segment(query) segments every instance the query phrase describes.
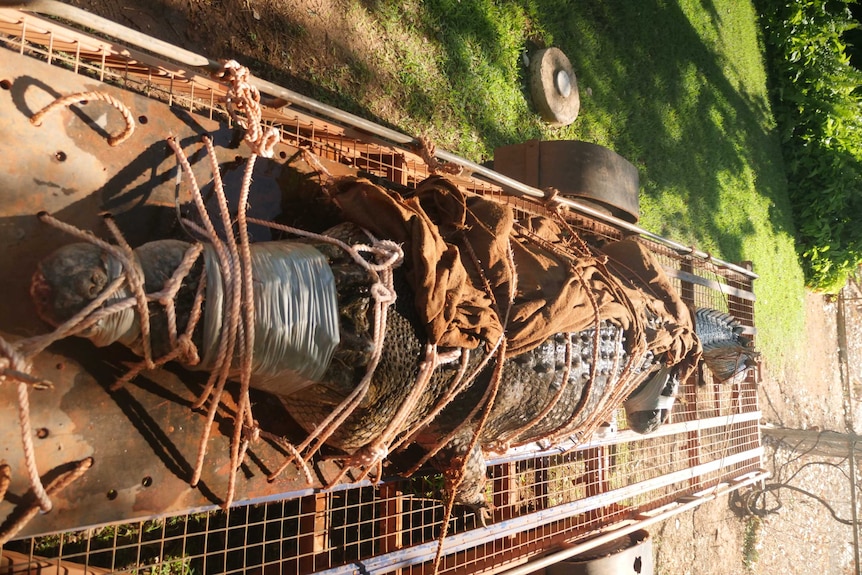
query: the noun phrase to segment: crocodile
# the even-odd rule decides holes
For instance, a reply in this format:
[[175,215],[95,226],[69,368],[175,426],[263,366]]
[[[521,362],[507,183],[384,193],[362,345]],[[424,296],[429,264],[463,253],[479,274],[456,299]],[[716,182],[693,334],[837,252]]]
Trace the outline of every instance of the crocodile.
[[[626,397],[619,390],[633,389],[671,361],[669,351],[653,348],[649,335],[667,330],[670,322],[652,312],[652,305],[636,310],[649,337],[639,339],[629,321],[606,317],[584,329],[552,333],[534,345],[509,355],[492,341],[471,347],[440,347],[430,373],[394,431],[390,427],[415,389],[428,360],[429,332],[415,305],[416,290],[403,266],[394,270],[394,287],[398,297],[386,315],[385,338],[379,360],[363,398],[326,440],[327,444],[347,454],[386,450],[395,443],[414,443],[424,450],[433,465],[457,478],[450,483],[455,501],[487,514],[485,454],[541,440],[574,436],[598,426],[596,415],[619,406]],[[278,397],[291,417],[310,434],[356,389],[373,356],[373,289],[377,279],[342,248],[320,239],[292,239],[252,244],[256,311],[272,308],[263,299],[270,260],[304,254],[316,267],[303,281],[314,284],[320,298],[336,315],[335,327],[303,326],[310,331],[285,340],[283,332],[299,329],[261,311],[255,318],[255,341],[278,341],[277,350],[254,348],[258,361],[251,385]],[[122,270],[122,265],[96,244],[78,243],[63,247],[41,261],[32,279],[31,293],[39,316],[55,327],[74,315],[101,293]],[[176,298],[177,330],[183,331],[190,315],[197,287],[206,268],[205,309],[192,337],[204,361],[188,367],[207,369],[207,350],[214,347],[221,331],[221,314],[210,291],[219,274],[212,248],[205,246],[205,257],[191,268]],[[191,243],[169,238],[147,243],[133,250],[148,294],[160,291],[179,265]],[[102,322],[81,334],[100,346],[118,341],[139,353],[142,347],[140,321],[130,317],[122,321]],[[154,302],[150,304],[151,341],[155,355],[169,352],[166,310]],[[368,239],[364,230],[352,223],[341,223],[327,234],[350,243]],[[700,352],[696,344],[682,352],[690,365]],[[275,286],[285,295],[299,286]],[[281,275],[272,280],[276,284],[286,281]],[[381,445],[380,436],[388,433],[388,439]],[[270,354],[281,354],[267,363]]]

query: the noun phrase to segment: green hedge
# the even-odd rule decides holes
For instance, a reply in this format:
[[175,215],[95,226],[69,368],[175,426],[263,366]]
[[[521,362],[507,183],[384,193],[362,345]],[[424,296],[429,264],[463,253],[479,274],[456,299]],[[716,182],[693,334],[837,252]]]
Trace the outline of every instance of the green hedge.
[[798,244],[809,287],[834,293],[844,284],[846,277],[862,263],[862,168],[862,106],[857,91],[862,83],[862,74],[850,65],[841,34],[855,25],[848,8],[848,0],[761,0],[758,4],[765,42],[774,112],[782,143],[792,203],[799,235]]

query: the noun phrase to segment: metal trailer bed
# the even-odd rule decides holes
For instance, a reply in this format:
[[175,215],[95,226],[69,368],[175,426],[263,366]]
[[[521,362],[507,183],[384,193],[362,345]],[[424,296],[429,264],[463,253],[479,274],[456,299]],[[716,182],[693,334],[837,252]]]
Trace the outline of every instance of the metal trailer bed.
[[[306,484],[297,471],[267,483],[265,461],[280,453],[270,445],[254,446],[239,479],[237,503],[226,511],[217,510],[226,480],[228,430],[214,431],[202,485],[194,490],[186,484],[203,416],[188,409],[195,393],[174,370],[159,371],[118,391],[107,390],[125,357],[94,353],[90,345],[72,341],[57,344],[34,361],[36,371],[55,383],[53,392],[32,392],[30,410],[39,469],[46,481],[68,462],[92,455],[94,468],[54,498],[55,510],[32,519],[2,550],[0,573],[227,573],[428,573],[443,515],[440,477],[433,474],[344,484],[328,490]],[[3,127],[4,185],[0,207],[0,334],[12,339],[46,331],[27,304],[29,276],[38,260],[66,239],[39,224],[34,213],[45,209],[84,228],[99,229],[98,211],[111,209],[133,243],[158,232],[174,215],[176,165],[163,140],[171,134],[193,151],[203,133],[213,134],[228,185],[241,160],[222,102],[226,88],[206,74],[216,63],[145,37],[64,5],[39,1],[29,6],[66,21],[7,8],[0,9],[0,123]],[[466,511],[451,518],[440,573],[524,573],[663,520],[764,478],[756,388],[758,373],[754,368],[740,385],[716,385],[706,369],[683,385],[670,422],[646,437],[627,430],[622,411],[618,416],[620,430],[579,444],[519,448],[489,461],[494,517],[484,528]],[[278,180],[289,163],[301,173],[312,171],[296,154],[301,148],[315,153],[333,173],[364,173],[398,186],[413,186],[428,175],[428,168],[410,145],[413,139],[260,80],[254,80],[263,93],[289,101],[285,108],[265,108],[264,121],[279,128],[282,140],[275,158],[255,170],[255,206],[263,218],[278,212]],[[587,238],[639,237],[658,257],[687,303],[729,311],[754,335],[753,274],[749,268],[721,261],[565,199],[570,223]],[[29,125],[29,116],[58,95],[97,89],[125,100],[137,118],[136,144],[107,148],[103,136],[118,126],[109,109],[94,103],[53,113],[40,129]],[[21,507],[29,487],[23,467],[13,385],[0,386],[0,456],[12,469],[11,486],[0,506],[0,522]],[[446,152],[436,156],[466,166],[459,183],[479,193],[495,195],[529,215],[543,193]],[[317,467],[322,478],[336,471],[332,462],[321,461]],[[266,416],[266,398],[256,405]],[[194,170],[207,173],[198,160]]]

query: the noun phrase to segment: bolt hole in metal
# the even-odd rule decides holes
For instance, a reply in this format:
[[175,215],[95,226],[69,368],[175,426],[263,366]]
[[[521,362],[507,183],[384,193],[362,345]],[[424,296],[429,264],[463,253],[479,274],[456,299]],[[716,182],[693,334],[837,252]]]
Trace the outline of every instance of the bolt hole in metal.
[[106,495],[107,499],[111,501],[115,500],[118,496],[118,492],[114,489],[111,489],[107,491]]
[[60,162],[65,162],[67,158],[67,154],[65,152],[61,151],[57,151],[54,155],[55,159]]
[[42,439],[46,439],[49,435],[50,434],[48,429],[43,427],[36,430],[36,434],[37,438]]
[[144,115],[142,115],[138,117],[138,122],[142,125],[147,124],[148,122],[148,118]]
[[555,79],[555,86],[557,90],[562,97],[567,98],[571,95],[572,89],[571,79],[566,71],[561,69],[557,71]]
[[0,87],[4,90],[10,90],[12,85],[11,81],[7,79],[2,79],[4,80],[0,80]]

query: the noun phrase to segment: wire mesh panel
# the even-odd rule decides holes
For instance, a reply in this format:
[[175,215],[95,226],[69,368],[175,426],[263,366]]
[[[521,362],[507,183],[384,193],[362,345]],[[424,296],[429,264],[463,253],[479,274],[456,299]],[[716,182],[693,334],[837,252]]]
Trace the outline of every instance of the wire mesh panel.
[[[761,457],[756,381],[758,375],[753,368],[744,380],[717,384],[706,369],[683,382],[669,422],[647,436],[629,430],[623,409],[608,426],[584,443],[576,438],[562,445],[527,445],[489,460],[486,499],[493,503],[493,514],[486,526],[470,508],[456,509],[446,529],[440,573],[497,572],[610,527],[634,523],[688,498],[760,473]],[[437,552],[444,518],[444,476],[427,468],[409,478],[388,477],[385,468],[382,481],[347,482],[330,489],[306,489],[222,510],[190,510],[180,515],[15,540],[3,547],[0,573],[58,572],[71,573],[428,573]],[[22,12],[4,9],[0,10],[0,42],[8,49],[218,121],[230,121],[223,107],[226,87],[204,74]],[[428,176],[430,169],[419,152],[366,135],[347,123],[320,118],[291,106],[265,108],[264,120],[281,131],[280,161],[296,150],[306,150],[349,171],[376,178],[394,190],[409,190]],[[717,261],[698,257],[651,238],[639,238],[659,260],[682,298],[691,308],[708,307],[731,313],[754,336],[752,277]],[[531,215],[549,213],[543,203],[504,195],[499,185],[464,174],[455,179],[472,192],[489,195],[511,204],[526,230]],[[566,211],[566,223],[593,247],[631,235],[631,231],[589,216]]]

